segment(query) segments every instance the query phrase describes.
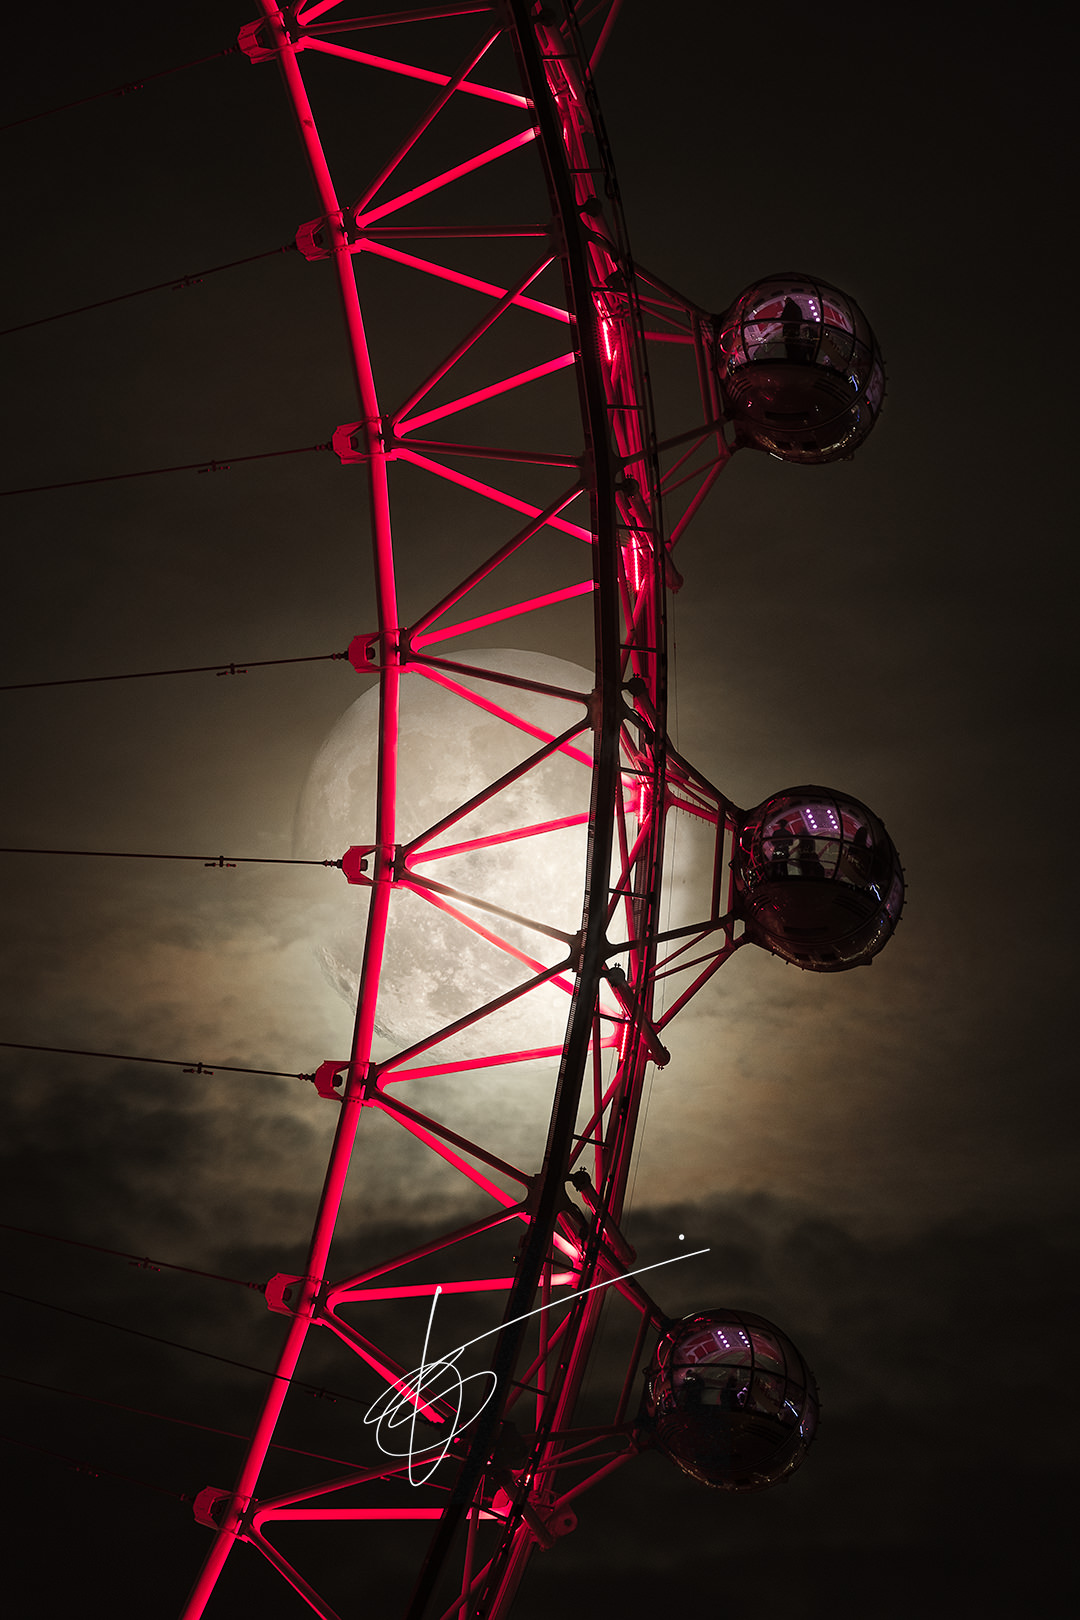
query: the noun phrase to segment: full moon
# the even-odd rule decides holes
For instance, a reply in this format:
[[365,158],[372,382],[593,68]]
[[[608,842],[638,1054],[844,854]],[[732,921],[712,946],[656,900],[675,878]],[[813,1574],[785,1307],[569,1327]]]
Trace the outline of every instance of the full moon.
[[[409,861],[415,874],[572,936],[580,928],[587,836],[584,820],[573,825],[426,859],[436,851],[589,812],[590,766],[558,752],[433,837]],[[377,1032],[395,1051],[409,1047],[527,981],[536,970],[422,895],[400,888],[393,895],[377,1008]],[[397,842],[410,843],[543,746],[538,738],[414,670],[401,680]],[[374,687],[349,707],[320,747],[301,795],[294,829],[294,855],[307,859],[339,858],[349,846],[374,843],[380,695]],[[569,1008],[567,991],[546,983],[477,1024],[444,1039],[430,1054],[432,1061],[452,1060],[562,1045]],[[317,917],[317,953],[330,984],[351,1004],[358,997],[369,890],[342,882],[340,894]],[[449,672],[447,677],[548,735],[559,735],[584,717],[584,703]],[[587,696],[595,681],[588,669],[543,654],[498,649],[455,653],[455,661]],[[553,967],[568,954],[565,943],[452,896],[438,898],[534,962]],[[587,729],[574,745],[591,757],[592,735]]]

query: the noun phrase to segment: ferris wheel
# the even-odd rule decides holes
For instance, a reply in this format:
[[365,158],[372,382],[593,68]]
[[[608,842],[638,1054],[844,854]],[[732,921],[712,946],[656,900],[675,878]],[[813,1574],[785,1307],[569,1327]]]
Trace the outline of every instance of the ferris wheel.
[[[852,454],[876,422],[884,378],[872,332],[853,300],[818,278],[790,271],[757,282],[715,318],[633,263],[592,76],[619,4],[453,3],[367,14],[338,0],[281,8],[266,0],[238,42],[254,69],[280,72],[314,181],[315,211],[295,238],[313,273],[336,278],[358,419],[333,425],[326,448],[356,480],[357,536],[369,528],[377,617],[351,641],[348,662],[377,684],[326,743],[305,797],[299,855],[341,867],[341,923],[323,950],[328,971],[357,997],[351,1049],[312,1064],[313,1106],[335,1108],[338,1120],[304,1270],[269,1279],[265,1302],[288,1326],[239,1477],[198,1491],[193,1511],[212,1539],[183,1620],[214,1612],[214,1588],[230,1559],[260,1555],[313,1613],[339,1620],[313,1564],[291,1553],[291,1532],[348,1535],[360,1562],[391,1523],[415,1537],[414,1579],[398,1610],[411,1619],[506,1615],[532,1555],[574,1530],[577,1497],[650,1445],[719,1490],[760,1489],[788,1476],[804,1457],[817,1417],[815,1382],[798,1351],[774,1324],[738,1309],[706,1309],[676,1324],[652,1297],[621,1227],[646,1076],[668,1062],[665,1027],[737,949],[752,943],[810,971],[838,972],[869,962],[894,930],[904,898],[900,862],[880,820],[854,797],[814,785],[789,788],[744,811],[677,752],[668,734],[667,592],[681,584],[671,551],[740,447],[810,464]],[[462,1177],[479,1213],[411,1248],[338,1275],[330,1257],[348,1177],[362,1174],[366,1122],[377,1115]],[[314,1330],[334,1339],[344,1371],[370,1393],[371,1464],[343,1475],[266,1485],[266,1459]],[[625,1314],[624,1376],[606,1421],[574,1425],[602,1314],[614,1299]],[[657,353],[682,372],[683,421],[670,433],[655,420],[649,377]],[[386,1305],[429,1302],[429,1336],[412,1361],[383,1329]],[[541,1126],[529,1160],[501,1146],[500,1116],[525,1096]],[[484,1139],[454,1115],[457,1076],[483,1077],[492,1130]],[[477,1308],[460,1346],[447,1352],[436,1328],[439,1301]],[[673,870],[670,830],[691,825],[704,856],[688,875]],[[325,129],[319,98],[331,88],[356,114]],[[492,1238],[514,1254],[509,1276],[490,1270]],[[416,574],[437,534],[438,576]]]

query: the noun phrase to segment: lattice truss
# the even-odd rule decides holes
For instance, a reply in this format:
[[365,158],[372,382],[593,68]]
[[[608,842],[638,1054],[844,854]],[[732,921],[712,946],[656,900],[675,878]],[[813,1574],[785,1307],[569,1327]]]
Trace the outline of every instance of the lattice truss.
[[[735,808],[670,748],[666,730],[665,586],[677,582],[660,521],[662,495],[677,538],[727,461],[702,312],[632,268],[575,8],[456,4],[370,17],[329,0],[281,13],[264,0],[265,15],[240,35],[251,62],[280,65],[317,187],[320,212],[296,237],[315,274],[337,275],[359,396],[360,419],[337,428],[333,447],[367,489],[379,624],[353,641],[351,661],[380,680],[379,771],[372,827],[357,828],[343,867],[368,921],[352,1051],[319,1067],[316,1088],[341,1113],[304,1275],[273,1278],[266,1299],[289,1323],[276,1375],[235,1487],[202,1491],[195,1513],[216,1535],[184,1616],[201,1615],[237,1539],[258,1550],[319,1616],[338,1613],[320,1592],[315,1542],[289,1539],[297,1525],[344,1525],[363,1568],[390,1520],[418,1529],[411,1615],[504,1614],[531,1553],[572,1528],[574,1498],[636,1452],[637,1371],[662,1314],[638,1278],[620,1223],[647,1066],[666,1062],[664,1026],[741,942],[729,885]],[[330,1280],[329,1254],[349,1170],[362,1176],[364,1110],[379,1112],[470,1183],[479,1214],[455,1230]],[[284,1492],[261,1484],[268,1450],[311,1328],[335,1337],[354,1386],[369,1393],[372,1465]],[[376,1059],[389,1022],[380,995],[406,906],[512,969],[507,988]],[[399,788],[410,738],[398,722],[402,694],[417,683],[434,685],[505,732],[511,763],[428,825],[416,826]],[[548,1132],[528,1163],[515,1163],[454,1120],[452,1105],[415,1106],[419,1086],[483,1073],[496,1138],[500,1099],[542,1084]],[[468,653],[516,619],[525,646],[587,646],[595,674],[588,690],[511,673]],[[621,1378],[605,1421],[574,1429],[574,1412],[606,1300],[626,1337]],[[567,839],[579,841],[567,912],[534,915],[486,873],[486,861],[567,868]],[[685,362],[686,381],[670,383],[691,421],[660,445],[653,425],[648,370],[654,352],[664,373]],[[562,998],[556,1037],[523,1045],[504,1035],[519,1008],[542,996]],[[553,768],[576,775],[579,803],[567,814],[527,813]],[[421,1340],[397,1343],[400,1311],[439,1299],[441,1313],[419,1372]],[[694,882],[677,880],[664,838],[675,822],[705,851]],[[416,579],[409,535],[446,535],[439,578]],[[604,4],[584,19],[595,56],[615,13]],[[350,115],[323,125],[319,95]],[[487,1274],[498,1251],[514,1257],[505,1275]],[[564,718],[538,725],[538,698]],[[440,1362],[459,1328],[462,1354]]]

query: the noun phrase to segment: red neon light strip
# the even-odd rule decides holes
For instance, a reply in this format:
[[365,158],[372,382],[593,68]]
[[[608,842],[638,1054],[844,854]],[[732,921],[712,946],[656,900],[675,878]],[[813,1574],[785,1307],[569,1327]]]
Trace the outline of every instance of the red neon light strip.
[[[429,665],[416,665],[416,672],[471,702],[496,717],[532,736],[543,743],[548,744],[555,742],[554,736],[536,727],[458,683],[451,680]],[[558,751],[591,769],[593,764],[591,756],[567,743],[560,746]]]
[[446,857],[478,849],[540,835],[572,826],[586,824],[590,818],[586,811],[579,814],[555,819],[547,822],[509,830],[505,832],[425,851],[420,851],[410,857],[410,866],[425,861]]
[[444,405],[395,424],[395,433],[404,434],[482,402],[521,387],[542,377],[575,365],[577,357],[575,352],[571,351],[539,365],[513,375],[472,393],[458,398]]
[[[506,298],[509,290],[434,262],[401,252],[371,238],[365,237],[350,246],[350,251],[372,253],[430,275],[497,298]],[[509,298],[510,304],[545,316],[566,324],[572,324],[572,317],[566,309],[520,295],[515,295]]]
[[445,186],[485,165],[489,164],[536,139],[538,130],[531,128],[511,138],[440,174],[381,205],[356,216],[356,228],[361,231],[370,223],[402,208],[408,204]]
[[591,580],[524,601],[466,621],[462,621],[435,631],[412,636],[411,644],[414,649],[419,649],[500,621],[532,612],[547,606],[570,600],[594,592],[596,587],[595,581]]
[[456,470],[444,466],[401,445],[395,452],[395,459],[408,462],[449,481],[531,518],[543,518],[542,525],[568,534],[590,545],[595,542],[591,531],[553,515],[545,518],[543,510]]
[[[316,51],[353,61],[398,75],[446,87],[451,81],[451,76],[342,46],[306,34],[296,42],[296,48]],[[520,108],[526,108],[530,105],[528,97],[463,80],[458,86],[459,91],[485,99]]]

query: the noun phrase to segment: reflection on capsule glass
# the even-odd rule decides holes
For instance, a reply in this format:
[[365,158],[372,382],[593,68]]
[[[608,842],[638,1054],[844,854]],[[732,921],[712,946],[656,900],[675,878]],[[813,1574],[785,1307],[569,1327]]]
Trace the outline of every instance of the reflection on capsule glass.
[[716,324],[716,371],[727,414],[735,425],[737,444],[762,450],[782,459],[808,464],[820,464],[850,457],[871,431],[885,395],[883,362],[873,332],[855,301],[826,282],[799,272],[781,272],[748,287]]
[[744,815],[733,865],[737,900],[750,940],[786,960],[812,972],[840,971],[869,964],[894,932],[903,906],[904,882],[899,856],[880,819],[856,798],[821,786],[805,785],[777,793]]
[[647,1376],[642,1422],[657,1444],[686,1474],[715,1489],[744,1492],[759,1490],[788,1479],[805,1457],[817,1425],[818,1397],[813,1375],[795,1346],[772,1322],[748,1312],[721,1309],[693,1314],[675,1325],[661,1338]]

